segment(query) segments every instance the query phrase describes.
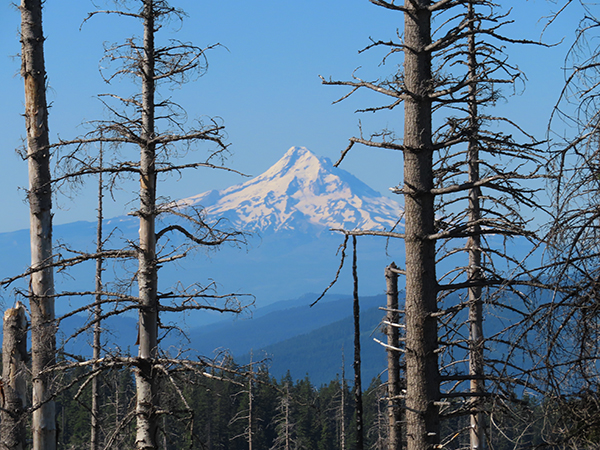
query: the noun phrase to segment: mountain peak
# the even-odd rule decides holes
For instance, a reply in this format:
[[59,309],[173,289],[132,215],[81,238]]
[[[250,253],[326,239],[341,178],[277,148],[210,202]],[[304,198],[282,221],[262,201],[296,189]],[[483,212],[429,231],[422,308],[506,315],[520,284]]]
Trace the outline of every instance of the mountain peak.
[[221,191],[212,191],[180,201],[180,205],[202,205],[209,217],[227,217],[236,227],[257,231],[274,230],[298,230],[305,231],[314,226],[321,228],[370,229],[389,229],[393,227],[400,216],[401,208],[395,201],[381,195],[349,173],[332,165],[328,158],[320,157],[303,147],[292,147],[272,166],[262,174],[242,184],[231,187]]
[[294,146],[289,149],[279,161],[275,164],[276,166],[279,162],[286,161],[296,161],[301,158],[319,158],[315,154],[308,149],[304,147],[300,147]]
[[256,179],[273,179],[284,178],[288,176],[299,176],[303,179],[314,179],[324,172],[331,172],[333,168],[331,161],[327,158],[317,156],[309,150],[304,147],[291,147],[284,155],[284,156],[265,172]]
[[325,165],[332,166],[330,160],[323,157],[319,157],[305,147],[291,147],[283,156],[280,160],[273,165],[267,172],[273,170],[281,172],[285,171],[290,168],[297,165],[304,166],[308,166]]

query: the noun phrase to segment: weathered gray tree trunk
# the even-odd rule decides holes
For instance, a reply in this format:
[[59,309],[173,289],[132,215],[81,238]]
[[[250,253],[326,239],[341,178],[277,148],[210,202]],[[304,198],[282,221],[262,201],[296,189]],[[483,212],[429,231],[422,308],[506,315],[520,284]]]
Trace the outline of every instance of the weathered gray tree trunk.
[[[21,0],[21,52],[22,64],[21,73],[24,79],[25,93],[25,113],[27,133],[27,151],[29,171],[30,232],[31,240],[31,266],[34,270],[52,263],[52,233],[50,156],[49,147],[48,112],[46,100],[46,77],[43,46],[44,41],[42,25],[42,0]],[[56,446],[55,404],[50,398],[50,378],[41,372],[54,364],[56,353],[53,268],[47,267],[32,273],[30,285],[30,307],[32,327],[32,354],[33,404],[40,406],[33,411],[32,429],[34,450],[53,450]]]
[[[103,258],[99,256],[96,260],[95,287],[95,298],[96,304],[94,312],[93,353],[93,361],[99,361],[101,350],[101,326],[102,308],[101,304],[102,296],[102,286]],[[98,376],[94,376],[92,380],[91,426],[90,445],[90,450],[98,450],[100,447],[100,405],[99,382]],[[97,243],[96,250],[97,254],[101,254],[103,247],[103,178],[102,171],[100,171],[98,181],[98,204],[97,227]],[[102,148],[100,148],[99,162],[100,170],[103,166],[103,157]],[[99,367],[99,363],[95,362],[92,367],[94,372],[98,371]]]
[[292,450],[292,436],[291,431],[292,425],[290,411],[290,399],[289,384],[287,381],[285,384],[285,393],[281,400],[280,409],[283,416],[283,423],[284,431],[283,436],[278,436],[277,441],[283,441],[283,450]]
[[253,395],[253,382],[254,378],[253,365],[253,354],[251,350],[250,367],[250,375],[248,385],[248,449],[251,450],[253,449]]
[[402,447],[401,424],[400,383],[400,355],[399,351],[394,349],[399,348],[399,330],[398,293],[398,275],[395,264],[391,263],[385,270],[385,274],[387,290],[387,319],[388,324],[386,328],[387,342],[388,346],[387,351],[388,373],[387,391],[388,397],[388,407],[387,411],[388,421],[388,450],[397,450]]
[[137,419],[136,440],[136,449],[157,449],[157,429],[158,429],[156,380],[154,375],[153,362],[157,355],[158,313],[156,251],[155,228],[156,206],[156,171],[155,167],[156,147],[152,140],[155,134],[155,64],[154,48],[155,16],[153,0],[144,0],[143,18],[144,22],[142,85],[142,142],[140,146],[140,202],[139,217],[140,225],[139,232],[138,271],[137,276],[140,308],[139,317],[139,360],[136,372],[136,415]]
[[[483,415],[479,408],[480,398],[476,396],[484,391],[483,328],[482,299],[482,286],[469,287],[469,374],[472,378],[470,382],[470,391],[475,395],[471,400],[473,410],[470,417],[470,444],[471,450],[482,449],[485,441],[483,431]],[[478,87],[477,62],[477,52],[475,38],[475,16],[473,3],[469,3],[468,8],[469,33],[468,42],[469,94],[468,100],[469,114],[468,171],[468,182],[474,184],[480,180],[479,165],[479,122],[477,96]],[[469,189],[469,222],[473,224],[471,228],[471,235],[468,241],[469,260],[468,277],[469,282],[476,282],[482,280],[481,266],[482,262],[481,247],[481,227],[479,223],[481,216],[480,200],[481,194],[479,186]]]
[[26,373],[27,369],[25,365],[27,361],[27,322],[24,305],[18,302],[16,307],[5,310],[3,327],[2,362],[2,409],[0,427],[0,450],[22,450],[26,448],[26,440],[24,408],[27,402],[26,391]]
[[342,354],[342,367],[341,396],[340,419],[340,450],[346,450],[346,416],[345,412],[346,400],[346,391],[345,368],[345,359],[343,351]]
[[404,83],[408,94],[405,99],[404,152],[405,245],[406,261],[406,377],[407,381],[406,416],[407,450],[423,450],[434,448],[440,441],[439,413],[437,404],[440,396],[437,348],[437,321],[434,314],[437,310],[437,285],[435,265],[435,242],[427,237],[434,233],[434,200],[432,192],[433,184],[432,106],[430,96],[432,89],[431,54],[426,48],[431,42],[431,13],[428,7],[431,2],[427,0],[406,0],[404,6],[408,10],[404,14],[405,21],[404,44]]

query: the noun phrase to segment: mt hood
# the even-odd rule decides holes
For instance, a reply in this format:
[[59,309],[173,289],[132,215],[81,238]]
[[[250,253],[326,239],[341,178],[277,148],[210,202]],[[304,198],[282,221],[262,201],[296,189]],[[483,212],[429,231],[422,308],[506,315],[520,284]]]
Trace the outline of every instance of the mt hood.
[[328,158],[319,157],[303,147],[291,147],[280,160],[264,173],[244,183],[219,191],[214,190],[178,201],[179,206],[203,206],[209,218],[227,217],[235,228],[256,231],[308,231],[308,227],[380,230],[394,228],[401,214],[401,206],[393,200],[381,195],[349,173],[332,165]]

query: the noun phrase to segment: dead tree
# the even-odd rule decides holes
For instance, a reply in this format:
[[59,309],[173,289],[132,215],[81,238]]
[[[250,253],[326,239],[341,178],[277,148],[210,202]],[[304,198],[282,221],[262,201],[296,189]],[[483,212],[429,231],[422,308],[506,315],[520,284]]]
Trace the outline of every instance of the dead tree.
[[291,450],[296,447],[295,428],[295,424],[292,418],[292,401],[289,390],[289,381],[286,381],[285,386],[285,390],[279,395],[281,395],[277,409],[279,413],[275,418],[275,423],[276,435],[271,450]]
[[560,92],[549,125],[549,131],[554,139],[553,156],[549,169],[555,176],[551,191],[553,200],[553,220],[549,233],[550,253],[548,277],[555,282],[556,295],[538,308],[532,322],[545,330],[543,347],[548,363],[540,375],[550,397],[548,415],[558,408],[561,412],[561,420],[548,427],[543,437],[545,442],[558,448],[593,447],[597,445],[596,431],[600,424],[598,413],[600,406],[598,375],[600,316],[598,306],[600,263],[600,212],[598,208],[598,194],[600,187],[598,168],[600,135],[598,129],[600,114],[599,92],[597,83],[600,51],[596,41],[600,27],[600,11],[595,3],[566,1],[561,3],[561,11],[570,4],[570,8],[580,7],[582,18],[575,33],[575,39],[565,58],[565,82]]
[[[408,450],[429,448],[439,444],[439,376],[437,351],[436,295],[435,240],[427,238],[435,233],[433,184],[432,89],[434,85],[431,62],[431,16],[434,4],[426,0],[409,1],[402,6],[382,1],[371,1],[373,3],[404,14],[404,44],[393,46],[397,51],[404,51],[404,68],[402,81],[378,84],[357,79],[351,82],[324,81],[325,84],[350,85],[355,90],[364,87],[390,95],[394,99],[388,107],[392,108],[404,101],[404,145],[371,142],[378,147],[393,148],[404,151],[404,168],[405,232],[402,236],[405,242],[406,262],[406,348],[410,349],[406,354],[407,393],[406,398],[407,446]],[[365,138],[352,139],[347,151],[357,142],[370,144]]]
[[[201,371],[211,363],[172,358],[161,354],[159,347],[161,329],[166,327],[165,314],[207,309],[224,312],[239,312],[242,307],[236,296],[216,294],[213,285],[178,286],[159,291],[158,271],[162,265],[183,258],[196,246],[217,246],[226,242],[240,242],[244,236],[234,230],[224,229],[221,221],[210,223],[206,221],[202,209],[175,202],[158,200],[159,178],[170,173],[202,168],[231,170],[222,164],[227,147],[223,139],[223,125],[217,120],[199,121],[196,127],[186,129],[180,106],[160,96],[159,87],[166,84],[176,85],[202,75],[207,68],[206,52],[215,46],[203,48],[175,40],[161,42],[157,33],[171,21],[183,19],[183,12],[162,0],[134,0],[115,3],[115,9],[93,11],[86,20],[102,14],[141,21],[144,30],[141,38],[135,37],[106,49],[105,63],[115,71],[102,73],[106,81],[114,81],[120,77],[129,77],[138,82],[139,91],[126,97],[109,94],[100,96],[112,117],[91,123],[91,131],[77,139],[60,141],[52,147],[57,148],[65,173],[55,177],[53,182],[57,184],[101,173],[114,178],[129,175],[139,178],[139,208],[132,213],[139,219],[139,236],[137,241],[129,237],[130,248],[117,250],[99,249],[94,253],[76,252],[73,258],[62,258],[52,263],[64,267],[91,260],[99,261],[109,258],[137,258],[137,268],[129,286],[137,285],[138,292],[136,296],[106,290],[104,286],[85,292],[58,294],[95,296],[93,304],[69,312],[65,317],[96,307],[96,315],[77,335],[109,316],[132,310],[139,310],[138,357],[131,359],[120,356],[95,358],[91,364],[93,378],[105,367],[132,367],[136,381],[136,449],[157,449],[160,413],[158,386],[160,378],[173,386],[186,411],[190,409],[170,369],[176,366],[181,370]],[[104,149],[125,146],[138,147],[139,159],[123,160],[116,157],[101,159],[87,152],[92,145],[104,145]],[[205,161],[194,163],[177,163],[178,149],[191,150],[204,143],[209,151]],[[100,310],[100,306],[113,303],[111,311]],[[81,367],[85,363],[73,362],[73,366]]]
[[[484,347],[483,328],[482,287],[478,285],[483,278],[481,270],[482,264],[481,237],[481,189],[475,186],[469,190],[469,222],[473,224],[471,237],[469,236],[467,246],[469,254],[469,261],[467,278],[474,286],[468,288],[469,315],[468,320],[470,326],[469,333],[469,360],[470,392],[476,395],[484,392]],[[479,123],[478,100],[477,48],[475,30],[475,13],[473,4],[469,2],[467,17],[469,24],[468,48],[469,96],[468,102],[469,114],[468,171],[468,182],[474,185],[480,180],[480,164],[478,132]],[[485,439],[483,435],[483,414],[479,411],[474,410],[470,417],[470,449],[481,449]]]
[[[103,258],[99,256],[96,260],[95,277],[95,301],[94,316],[93,339],[93,353],[92,357],[94,361],[98,361],[101,356],[101,340],[102,332],[101,328],[102,314],[102,297],[103,285],[102,281],[103,263]],[[90,446],[90,450],[98,450],[100,447],[100,385],[98,376],[93,376],[92,383],[91,425]],[[103,227],[103,199],[104,195],[103,176],[102,170],[98,175],[98,196],[97,219],[96,253],[101,255],[104,246]],[[103,159],[102,150],[100,147],[99,162],[100,169],[103,167]],[[98,373],[100,366],[97,363],[92,366],[93,373]]]
[[388,403],[384,393],[386,385],[381,385],[370,392],[376,397],[374,400],[376,404],[376,415],[367,434],[374,441],[370,448],[376,450],[384,450],[392,447],[390,445],[391,440],[388,434],[391,430],[388,417],[385,412],[386,406],[382,406],[382,404]]
[[398,276],[396,264],[392,263],[385,268],[385,273],[387,292],[387,316],[384,324],[387,337],[387,345],[386,349],[387,353],[388,373],[387,391],[388,443],[388,450],[396,450],[402,448],[401,422],[402,418],[400,363],[400,335],[399,330],[402,326],[400,320],[400,315],[398,297]]
[[433,184],[432,99],[434,81],[432,75],[431,46],[431,1],[405,2],[404,27],[404,91],[406,96],[404,103],[404,199],[406,278],[405,318],[406,322],[406,371],[407,393],[406,397],[407,449],[413,450],[435,447],[440,441],[439,415],[438,404],[440,398],[439,385],[437,326],[435,314],[437,310],[436,292],[435,240],[427,238],[435,233]]
[[29,169],[29,181],[28,198],[30,207],[31,263],[32,268],[29,297],[31,316],[33,395],[34,408],[32,425],[33,437],[33,448],[37,450],[51,450],[56,448],[55,406],[53,401],[49,377],[43,371],[54,364],[56,346],[55,335],[54,286],[52,262],[53,257],[52,238],[52,200],[48,120],[48,111],[46,99],[46,75],[44,57],[44,38],[42,24],[42,0],[22,0],[20,8],[21,12],[21,74],[24,80],[25,90],[25,114],[27,133],[27,158]]
[[[468,264],[452,270],[439,280],[440,300],[459,289],[467,287],[466,301],[444,308],[450,312],[441,322],[444,333],[439,335],[446,348],[461,347],[466,333],[468,337],[468,354],[453,350],[442,353],[442,363],[451,370],[443,369],[443,378],[451,398],[459,394],[457,362],[464,356],[468,359],[468,390],[462,394],[465,401],[458,409],[446,408],[443,415],[464,414],[465,409],[469,411],[469,440],[471,449],[481,449],[493,444],[486,430],[493,404],[502,405],[515,411],[521,409],[510,400],[514,395],[512,384],[537,389],[528,381],[529,373],[514,369],[512,358],[529,353],[527,338],[521,338],[515,328],[528,316],[532,288],[545,288],[539,277],[539,269],[528,267],[528,261],[511,253],[511,238],[520,237],[513,245],[528,245],[530,252],[542,243],[528,222],[534,211],[539,215],[546,213],[536,197],[538,189],[532,181],[546,178],[541,169],[545,163],[537,141],[508,119],[489,115],[485,113],[501,96],[498,86],[515,84],[522,74],[510,64],[500,43],[543,45],[537,42],[509,38],[500,33],[502,25],[508,21],[507,15],[499,14],[490,2],[468,1],[462,17],[466,30],[466,43],[458,41],[445,51],[444,57],[451,65],[464,61],[466,52],[465,89],[456,94],[451,103],[465,115],[450,117],[440,136],[447,141],[465,136],[464,155],[460,146],[453,145],[437,166],[439,199],[437,210],[441,229],[450,236],[440,247],[440,255],[453,261],[461,250],[468,254]],[[483,315],[492,308],[511,317],[511,324],[504,330],[487,333]],[[489,347],[506,350],[506,361],[499,361],[488,351]],[[492,125],[512,128],[512,135],[493,130]],[[453,242],[463,233],[467,243],[462,249]],[[491,234],[504,237],[502,243],[494,243],[487,237]],[[460,332],[463,316],[466,320],[467,333]],[[465,185],[465,196],[455,187]],[[455,206],[460,202],[465,205],[463,212]],[[522,141],[514,140],[514,135],[520,135]],[[463,315],[460,310],[466,307],[468,312]]]
[[355,446],[356,450],[363,450],[364,446],[364,430],[363,407],[362,392],[361,369],[361,356],[360,333],[360,308],[358,292],[357,255],[356,240],[356,236],[353,236],[353,261],[352,265],[353,285],[353,310],[354,332],[354,360],[353,364],[354,372],[354,392],[356,420],[356,437]]
[[[406,436],[408,448],[423,449],[446,444],[440,433],[440,406],[444,416],[467,414],[472,418],[471,448],[480,448],[483,444],[482,418],[483,376],[482,362],[485,338],[482,325],[482,289],[502,286],[539,285],[522,262],[492,246],[483,245],[486,235],[523,236],[535,242],[535,235],[525,227],[527,220],[519,214],[519,207],[536,208],[535,189],[521,184],[539,177],[540,158],[535,155],[536,141],[514,126],[529,141],[522,145],[509,136],[483,129],[487,122],[513,123],[508,120],[482,114],[480,108],[493,105],[499,97],[497,85],[514,83],[519,74],[506,61],[500,47],[490,41],[515,44],[531,42],[503,37],[498,30],[506,18],[495,13],[495,6],[489,1],[460,0],[455,2],[407,1],[402,5],[382,0],[370,0],[376,5],[404,14],[404,28],[401,41],[374,41],[367,48],[387,48],[386,62],[398,55],[403,55],[403,72],[382,80],[367,81],[355,76],[353,81],[323,80],[324,84],[349,86],[352,91],[341,99],[363,88],[387,96],[387,103],[362,109],[367,113],[392,109],[404,103],[404,136],[401,144],[391,129],[352,137],[339,162],[355,144],[400,151],[404,154],[404,175],[401,185],[393,191],[404,196],[404,231],[342,230],[346,235],[373,235],[405,239],[406,268],[398,271],[406,276],[405,326],[406,338],[403,348],[406,365]],[[502,373],[501,362],[490,360],[495,379],[507,379],[508,364]],[[449,260],[456,269],[436,277],[439,260]],[[467,398],[458,410],[447,409],[448,398]],[[502,274],[495,265],[498,258],[508,262],[510,270]],[[433,112],[444,125],[435,131],[432,126]],[[457,300],[457,295],[448,295],[467,289],[467,301]],[[457,374],[460,360],[467,363],[466,373]],[[432,14],[436,14],[437,32],[432,34]],[[512,164],[502,164],[497,158],[512,158]],[[466,392],[457,377],[471,385]],[[494,336],[498,342],[507,342],[504,337]],[[494,296],[490,304],[501,304]]]
[[336,417],[339,423],[339,441],[341,450],[346,450],[346,387],[347,387],[345,375],[345,360],[344,353],[342,347],[342,357],[340,395],[340,403],[338,411]]
[[140,169],[139,248],[138,254],[139,266],[137,277],[139,289],[139,311],[138,352],[140,363],[135,372],[136,378],[136,416],[137,420],[136,441],[136,448],[141,449],[157,448],[157,416],[156,412],[157,400],[157,378],[152,362],[158,355],[158,299],[155,220],[156,216],[156,178],[155,107],[156,59],[154,38],[157,27],[157,12],[153,1],[144,1],[140,17],[144,25],[142,69],[140,73],[142,80],[140,145]]
[[254,431],[255,427],[254,422],[255,422],[253,405],[254,397],[254,387],[255,379],[253,361],[252,362],[253,355],[251,351],[249,369],[247,376],[247,389],[239,392],[235,395],[247,394],[247,407],[239,411],[229,422],[229,426],[237,422],[241,421],[246,423],[241,433],[231,438],[230,440],[234,440],[243,437],[248,444],[248,450],[252,450],[253,446]]
[[26,419],[25,410],[27,406],[26,377],[28,357],[27,350],[27,321],[25,313],[25,307],[18,301],[16,307],[7,309],[4,314],[3,330],[2,361],[3,366],[2,373],[1,389],[2,397],[0,431],[0,450],[24,450],[26,446],[26,432],[25,427]]

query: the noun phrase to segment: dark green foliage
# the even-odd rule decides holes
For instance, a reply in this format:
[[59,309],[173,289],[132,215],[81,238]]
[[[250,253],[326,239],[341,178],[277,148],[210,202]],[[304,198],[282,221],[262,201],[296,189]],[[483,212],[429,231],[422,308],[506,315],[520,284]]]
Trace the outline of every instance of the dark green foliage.
[[[161,409],[168,412],[159,421],[159,446],[167,449],[246,450],[249,446],[243,434],[248,420],[231,421],[237,414],[247,412],[249,371],[229,361],[223,370],[208,370],[204,373],[174,372],[169,379],[160,379]],[[341,418],[345,418],[346,450],[353,450],[355,437],[352,387],[345,384],[345,404],[342,405],[342,382],[339,377],[317,388],[311,382],[308,376],[295,382],[289,373],[279,380],[272,378],[265,367],[258,366],[253,369],[253,448],[263,450],[272,449],[282,428],[277,426],[281,421],[281,400],[289,392],[289,420],[291,431],[291,449],[341,450]],[[132,448],[135,434],[133,415],[134,401],[133,377],[130,367],[106,372],[100,375],[102,443],[112,449]],[[499,450],[518,448],[530,448],[551,437],[542,435],[543,427],[550,428],[549,415],[543,411],[559,408],[539,404],[532,397],[522,399],[519,413],[500,404],[492,405],[494,426],[487,425],[487,434],[492,440],[492,448]],[[63,385],[82,379],[56,397],[60,448],[84,449],[89,447],[90,427],[89,405],[90,395],[90,383],[82,388],[88,369],[77,369],[66,373],[61,381]],[[383,449],[387,432],[385,388],[380,378],[376,376],[364,393],[365,448]],[[582,441],[598,443],[596,414],[591,414],[590,399],[580,398],[568,401],[586,405],[587,417],[562,417],[553,424],[581,433]],[[451,436],[468,425],[468,415],[456,415],[442,419],[444,435]],[[446,444],[447,449],[461,449],[467,443],[458,439]],[[284,448],[279,440],[278,449]]]
[[[107,371],[99,375],[100,382],[101,414],[100,420],[101,427],[101,438],[104,443],[112,442],[111,448],[133,448],[134,429],[131,417],[127,415],[131,410],[131,403],[134,396],[133,378],[129,369]],[[61,381],[61,385],[69,385],[78,380],[82,380],[70,388],[62,391],[57,397],[56,401],[58,440],[61,448],[88,448],[90,440],[90,424],[91,384],[82,385],[88,378],[86,369],[76,369],[65,372]]]

